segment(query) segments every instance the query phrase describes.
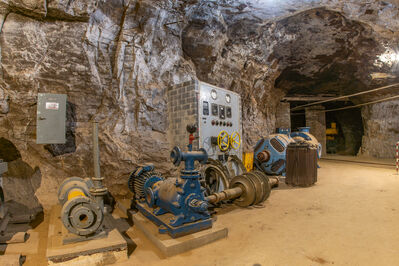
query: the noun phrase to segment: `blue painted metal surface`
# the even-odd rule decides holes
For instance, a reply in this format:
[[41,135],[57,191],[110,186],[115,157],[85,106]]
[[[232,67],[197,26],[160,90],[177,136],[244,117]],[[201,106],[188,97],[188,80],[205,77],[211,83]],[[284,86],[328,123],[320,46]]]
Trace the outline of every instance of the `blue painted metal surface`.
[[301,127],[297,129],[300,131],[293,132],[289,135],[297,141],[304,141],[310,144],[315,146],[317,149],[317,155],[319,159],[321,158],[322,150],[322,146],[315,137],[311,134],[310,133],[310,127]]
[[[173,237],[179,236],[199,231],[212,226],[212,221],[208,209],[208,204],[206,200],[199,180],[200,176],[194,165],[195,161],[202,163],[206,163],[208,157],[206,151],[202,149],[198,151],[192,151],[192,145],[188,145],[189,151],[184,153],[177,146],[172,150],[171,155],[172,162],[177,166],[184,160],[186,168],[182,170],[179,178],[171,178],[165,179],[158,176],[152,176],[144,182],[145,199],[148,206],[143,206],[140,202],[136,207],[148,218],[158,225],[162,227],[158,230],[162,233],[168,232]],[[166,223],[161,216],[168,213],[173,214],[173,217]]]
[[[257,142],[255,146],[254,153],[254,162],[256,167],[260,170],[269,175],[285,175],[286,157],[286,151],[288,144],[289,144],[295,141],[287,134],[286,135],[287,131],[281,131],[285,134],[272,134],[267,138],[263,138]],[[265,154],[262,158],[260,153]]]
[[277,128],[276,132],[279,134],[281,134],[290,135],[291,131],[290,128]]
[[169,218],[164,215],[156,217],[154,218],[153,209],[142,203],[137,203],[137,208],[142,214],[157,225],[159,226],[159,233],[167,233],[173,238],[174,238],[197,232],[212,227],[212,220],[211,218],[194,222],[184,224],[180,226],[170,226]]
[[286,151],[288,144],[295,142],[301,142],[303,141],[315,146],[317,149],[318,158],[321,158],[322,146],[313,135],[309,133],[310,131],[310,127],[302,127],[295,132],[290,132],[290,129],[284,128],[277,128],[277,134],[272,134],[267,138],[263,138],[256,143],[254,150],[254,163],[257,168],[265,173],[269,175],[285,175],[286,167]]

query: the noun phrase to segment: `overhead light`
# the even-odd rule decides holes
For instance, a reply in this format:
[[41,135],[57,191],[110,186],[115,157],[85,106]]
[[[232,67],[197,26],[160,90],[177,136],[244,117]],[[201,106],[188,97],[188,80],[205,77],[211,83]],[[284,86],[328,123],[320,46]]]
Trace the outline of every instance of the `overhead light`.
[[378,56],[378,59],[382,62],[391,66],[396,63],[399,62],[399,53],[391,49],[388,49],[382,54]]

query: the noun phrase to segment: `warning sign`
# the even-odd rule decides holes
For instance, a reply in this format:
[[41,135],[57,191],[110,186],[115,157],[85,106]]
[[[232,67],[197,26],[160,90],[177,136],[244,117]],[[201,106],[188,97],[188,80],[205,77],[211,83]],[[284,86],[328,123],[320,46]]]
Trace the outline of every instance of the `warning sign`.
[[59,103],[55,102],[46,102],[46,109],[51,110],[58,110],[59,108]]

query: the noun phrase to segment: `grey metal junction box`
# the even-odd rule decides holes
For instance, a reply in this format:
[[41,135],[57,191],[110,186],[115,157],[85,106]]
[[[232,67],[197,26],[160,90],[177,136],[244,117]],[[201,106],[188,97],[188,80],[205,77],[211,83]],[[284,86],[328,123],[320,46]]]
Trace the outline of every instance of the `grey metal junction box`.
[[38,93],[37,116],[37,133],[36,131],[37,139],[37,144],[64,144],[66,141],[66,104],[67,96],[64,94],[60,94]]

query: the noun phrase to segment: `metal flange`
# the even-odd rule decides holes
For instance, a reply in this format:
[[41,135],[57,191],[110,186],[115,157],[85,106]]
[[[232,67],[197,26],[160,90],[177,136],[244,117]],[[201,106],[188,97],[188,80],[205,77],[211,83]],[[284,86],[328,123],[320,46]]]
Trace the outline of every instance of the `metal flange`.
[[261,202],[262,202],[262,200],[266,191],[265,190],[265,183],[263,179],[257,175],[252,172],[248,173],[243,174],[246,176],[254,183],[256,191],[255,194],[255,200],[252,205],[255,205]]
[[243,192],[242,193],[238,198],[234,200],[234,203],[241,207],[246,207],[251,205],[255,202],[256,196],[256,190],[255,185],[252,180],[243,175],[240,175],[233,178],[230,183],[230,188],[240,187],[241,188]]
[[170,154],[170,157],[173,164],[177,166],[180,165],[180,164],[182,160],[182,152],[180,148],[176,146],[172,149],[172,150]]
[[264,191],[263,194],[261,201],[258,203],[261,203],[265,201],[270,196],[271,190],[271,184],[270,184],[268,176],[262,172],[257,170],[251,172],[257,176],[261,179],[263,180]]
[[98,204],[97,204],[89,198],[85,197],[76,197],[66,202],[63,207],[61,213],[61,219],[64,225],[67,229],[70,232],[78,235],[85,236],[89,235],[97,231],[102,223],[103,219],[103,214],[102,210]]

